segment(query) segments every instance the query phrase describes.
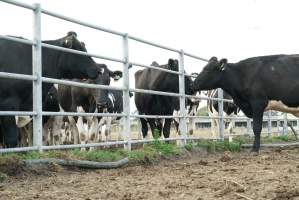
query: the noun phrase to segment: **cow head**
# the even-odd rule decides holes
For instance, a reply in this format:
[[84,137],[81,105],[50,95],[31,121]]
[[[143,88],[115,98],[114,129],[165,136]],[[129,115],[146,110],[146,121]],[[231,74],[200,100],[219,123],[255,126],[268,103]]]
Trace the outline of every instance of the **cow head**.
[[212,57],[209,61],[208,63],[199,74],[195,80],[194,82],[193,89],[194,91],[207,90],[215,89],[220,87],[220,83],[227,64],[227,60],[225,59],[218,61],[216,57]]
[[[62,52],[61,50],[59,60],[58,62],[61,74],[61,78],[66,78],[70,79],[75,78],[81,78],[79,79],[86,78],[95,79],[97,76],[99,72],[95,62],[94,61],[90,56],[86,56],[67,52]],[[66,37],[63,38],[59,40],[60,42],[60,46],[71,49],[86,52],[85,44],[77,39],[77,34],[74,32],[69,32]]]
[[[110,81],[112,77],[115,81],[116,81],[122,78],[122,72],[117,70],[116,71],[112,71],[104,64],[97,64],[97,66],[99,69],[100,74],[99,74],[95,80],[96,85],[97,84],[104,85],[110,85]],[[95,97],[96,95],[96,100],[98,107],[99,110],[103,110],[103,109],[107,108],[107,107],[109,100],[109,94],[108,96],[109,90],[105,89],[97,89],[96,92]]]
[[[194,94],[193,89],[193,82],[191,78],[187,76],[185,76],[185,93],[189,95],[190,95]],[[179,69],[179,64],[177,59],[171,59],[171,57],[168,61],[168,69],[174,71],[178,71]],[[168,75],[173,76],[172,74],[168,74]],[[177,76],[176,74],[175,76]]]

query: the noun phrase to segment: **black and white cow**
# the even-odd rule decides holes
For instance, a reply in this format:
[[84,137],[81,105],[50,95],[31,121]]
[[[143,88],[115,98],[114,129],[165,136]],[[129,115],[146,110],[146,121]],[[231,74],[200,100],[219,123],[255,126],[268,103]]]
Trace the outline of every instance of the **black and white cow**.
[[[43,116],[43,139],[44,145],[46,145],[61,144],[60,139],[61,124],[63,120],[63,116]],[[31,146],[33,145],[32,140],[33,142],[32,118],[28,116],[17,116],[16,118],[16,122],[18,129],[19,127],[20,135],[20,146]],[[59,112],[60,110],[58,99],[57,89],[53,86],[52,86],[48,92],[43,102],[43,110],[46,111],[55,112]]]
[[[196,98],[187,98],[187,105],[186,103],[187,108],[186,110],[188,115],[191,116],[196,116],[196,115],[198,111],[200,102],[201,102],[200,99]],[[173,114],[175,118],[173,120],[177,133],[180,134],[179,128],[180,118],[175,116],[179,116],[180,114],[179,107],[178,107],[174,110]],[[194,130],[193,131],[195,120],[195,118],[188,118],[187,121],[188,127],[188,132],[191,136],[193,134]],[[199,92],[198,92],[194,94],[198,96],[199,96]]]
[[273,110],[291,113],[299,118],[299,95],[295,92],[299,90],[299,55],[272,55],[270,56],[265,56],[249,58],[235,63],[227,63],[226,58],[218,61],[216,57],[212,57],[194,82],[194,90],[209,90],[218,88],[222,88],[226,92],[233,98],[234,102],[243,112],[246,116],[253,119],[253,130],[255,137],[252,151],[258,152],[260,148],[260,137],[262,126],[263,112],[269,110]]
[[[42,50],[42,74],[44,77],[59,78],[96,78],[98,74],[98,68],[92,57],[59,51],[43,47]],[[32,75],[32,46],[30,45],[4,39],[0,39],[0,72],[6,72]],[[32,111],[32,82],[30,81],[7,79],[2,78],[0,81],[0,110],[5,111]],[[0,117],[1,125],[1,129],[6,130],[1,132],[0,138],[3,138],[4,145],[8,147],[13,147],[17,146],[19,133],[16,123],[15,117],[7,116]],[[55,40],[41,41],[44,43],[86,52],[86,48],[77,38],[77,34],[74,32],[69,32],[65,37]],[[52,84],[43,83],[43,99],[44,99]]]
[[[135,87],[139,89],[151,90],[160,91],[166,92],[179,93],[179,80],[178,75],[169,73],[154,69],[148,68],[146,69],[140,70],[135,73]],[[174,108],[178,107],[178,102],[177,97],[166,96],[149,94],[139,93],[135,93],[135,103],[139,114],[152,115],[173,115]],[[160,137],[162,131],[165,138],[168,138],[170,134],[170,128],[172,119],[165,119],[163,125],[163,119],[144,118],[140,118],[141,122],[143,138],[147,136],[148,128],[147,123],[149,123],[153,134],[155,129],[158,130]],[[154,62],[150,65],[157,67],[174,71],[178,71],[178,60],[169,59],[167,64],[163,65],[159,65],[158,63]],[[186,94],[192,94],[191,87],[192,81],[190,77],[185,77],[185,90]]]
[[[58,99],[61,111],[70,112],[81,112],[96,113],[104,107],[107,107],[109,100],[108,96],[109,93],[107,89],[96,89],[76,87],[74,86],[58,85]],[[76,117],[68,116],[68,120],[69,126],[73,135],[74,143],[76,144],[81,143],[96,142],[98,138],[99,121],[102,117],[92,117],[94,116],[86,117]],[[113,71],[109,70],[105,64],[98,64],[98,69],[99,67],[101,73],[94,80],[88,79],[87,80],[73,79],[73,81],[84,83],[96,84],[103,85],[110,85],[110,78],[114,78],[114,80],[119,80],[122,76],[122,71]],[[87,124],[87,127],[84,125]]]
[[[207,103],[209,117],[211,117],[211,123],[212,137],[215,138],[219,138],[219,120],[214,117],[219,117],[218,102],[219,101],[208,100]],[[233,103],[229,102],[223,102],[223,107],[224,117],[234,117],[239,112],[239,108]],[[224,119],[225,125],[227,128],[229,134],[233,133],[234,124],[234,120],[232,119]],[[218,91],[216,90],[209,90],[207,94],[208,97],[214,98],[218,98]],[[232,98],[227,92],[223,91],[223,98],[225,99],[232,100]]]
[[[99,112],[102,113],[122,113],[123,111],[123,93],[122,91],[114,90],[109,90],[108,93],[108,98],[106,106],[99,106]],[[124,123],[121,121],[122,117],[113,117],[109,116],[111,117],[102,117],[99,123],[99,132],[100,134],[105,133],[106,142],[111,140],[111,125],[114,123],[121,125]],[[124,137],[122,133],[118,133],[118,140],[123,139],[120,137]],[[134,94],[130,93],[130,97],[134,96],[132,95]]]

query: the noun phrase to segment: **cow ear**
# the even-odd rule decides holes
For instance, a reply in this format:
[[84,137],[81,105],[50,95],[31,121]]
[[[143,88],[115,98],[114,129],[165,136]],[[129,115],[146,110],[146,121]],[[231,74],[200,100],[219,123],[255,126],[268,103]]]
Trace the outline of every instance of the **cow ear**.
[[72,36],[77,37],[77,33],[73,31],[69,31],[67,34],[67,36]]
[[227,59],[221,59],[219,63],[219,70],[221,71],[225,70],[225,67],[227,63]]
[[209,62],[218,62],[218,61],[217,57],[214,56],[210,58]]
[[116,81],[120,79],[121,77],[122,79],[123,73],[120,71],[115,71],[110,73],[110,77],[111,77]]
[[168,68],[173,71],[178,71],[178,60],[169,59],[168,62]]

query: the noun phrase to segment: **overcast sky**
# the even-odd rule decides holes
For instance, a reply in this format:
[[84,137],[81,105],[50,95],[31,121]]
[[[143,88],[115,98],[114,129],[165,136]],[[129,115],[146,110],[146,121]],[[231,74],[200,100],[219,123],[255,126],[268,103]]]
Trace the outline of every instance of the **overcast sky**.
[[[299,2],[294,0],[205,0],[188,0],[184,1],[174,0],[152,0],[148,1],[134,0],[123,1],[119,0],[21,0],[22,2],[31,3],[40,2],[43,8],[53,11],[94,24],[118,31],[125,32],[138,37],[178,49],[183,49],[188,52],[206,58],[216,56],[220,58],[227,58],[229,62],[235,62],[249,57],[273,54],[297,54],[299,50],[299,14],[298,10]],[[42,22],[42,39],[56,39],[62,37],[70,30],[77,31],[79,40],[85,41],[88,52],[116,58],[122,58],[122,42],[121,37],[112,35],[43,15]],[[0,35],[14,35],[32,38],[32,12],[0,1],[1,24]],[[170,57],[177,58],[176,54],[130,40],[130,61],[151,65],[154,60],[161,64],[165,64]],[[200,72],[204,63],[193,59],[185,58],[185,67],[187,72]],[[96,59],[98,62],[107,63],[112,70],[123,69],[121,64]],[[138,68],[134,67],[129,74],[132,78]],[[134,87],[134,80],[129,83]],[[112,85],[121,85],[121,83]]]

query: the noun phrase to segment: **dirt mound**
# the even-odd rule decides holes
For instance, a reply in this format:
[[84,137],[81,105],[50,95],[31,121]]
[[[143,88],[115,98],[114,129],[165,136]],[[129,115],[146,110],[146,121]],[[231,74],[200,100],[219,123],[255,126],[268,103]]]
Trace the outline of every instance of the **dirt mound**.
[[[128,199],[132,200],[147,199],[171,199],[226,200],[249,199],[270,200],[294,200],[299,199],[299,149],[282,149],[279,151],[272,150],[262,151],[258,156],[254,156],[247,152],[233,153],[216,153],[212,154],[200,153],[196,154],[192,153],[186,156],[171,158],[166,158],[158,163],[152,163],[145,159],[143,165],[130,165],[124,168],[108,170],[71,170],[63,168],[61,169],[56,166],[52,166],[52,176],[42,176],[32,173],[24,178],[17,178],[9,177],[8,183],[0,188],[0,192],[1,200],[20,199],[26,200],[37,199],[77,199],[81,200],[91,199]],[[24,170],[22,163],[19,163],[20,167],[16,167],[16,171]]]
[[10,176],[16,176],[22,174],[26,171],[27,171],[26,168],[25,163],[19,159],[15,157],[6,157],[8,158],[4,158],[0,159],[0,172],[1,172]]

